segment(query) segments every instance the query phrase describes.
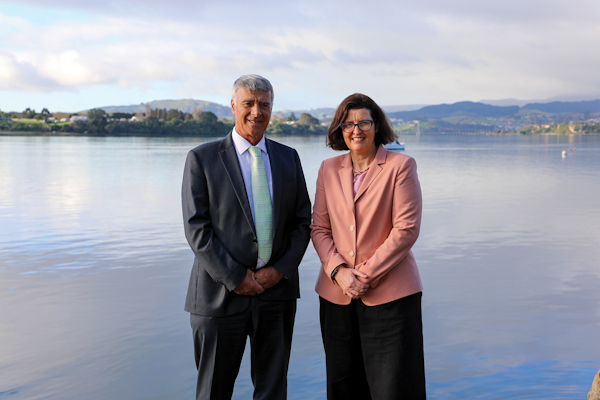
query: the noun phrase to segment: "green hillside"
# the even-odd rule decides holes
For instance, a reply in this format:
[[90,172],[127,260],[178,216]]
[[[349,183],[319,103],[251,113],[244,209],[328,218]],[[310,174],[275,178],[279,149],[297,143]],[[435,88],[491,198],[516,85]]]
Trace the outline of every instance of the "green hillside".
[[484,117],[489,117],[496,118],[516,114],[520,111],[518,106],[494,106],[482,103],[466,101],[450,104],[446,104],[427,106],[415,111],[404,111],[388,113],[388,117],[407,120],[424,118],[422,117],[437,119],[445,118],[455,116]]
[[122,112],[131,113],[144,112],[147,104],[152,109],[175,109],[185,113],[185,112],[192,113],[195,108],[200,108],[204,111],[209,111],[216,115],[220,119],[232,119],[233,115],[230,107],[224,106],[216,103],[205,101],[190,99],[183,99],[179,100],[158,100],[146,103],[142,103],[138,105],[120,106],[110,106],[98,107],[107,113]]

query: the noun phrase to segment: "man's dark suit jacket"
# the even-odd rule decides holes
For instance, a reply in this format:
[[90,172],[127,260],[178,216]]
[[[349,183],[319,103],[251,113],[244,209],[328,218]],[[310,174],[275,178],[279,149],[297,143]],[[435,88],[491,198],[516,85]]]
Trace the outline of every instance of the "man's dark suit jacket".
[[[186,237],[195,255],[185,306],[185,311],[205,316],[220,317],[234,314],[244,310],[249,306],[250,296],[237,295],[233,290],[243,281],[248,268],[255,268],[258,255],[258,243],[250,206],[231,133],[222,140],[203,144],[190,151],[186,161],[182,190],[183,217]],[[295,299],[300,296],[298,268],[309,241],[311,206],[298,154],[294,149],[270,140],[265,139],[271,166],[273,194],[273,242],[272,255],[267,265],[274,267],[286,277],[276,285],[257,296],[261,299],[269,301]]]

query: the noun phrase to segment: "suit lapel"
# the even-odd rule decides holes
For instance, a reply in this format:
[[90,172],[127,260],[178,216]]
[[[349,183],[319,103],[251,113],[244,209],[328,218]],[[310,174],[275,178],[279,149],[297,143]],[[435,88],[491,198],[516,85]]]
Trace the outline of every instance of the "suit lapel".
[[339,171],[338,172],[343,193],[347,203],[354,214],[355,208],[353,192],[353,181],[352,166],[351,157],[349,153],[343,157],[341,162]]
[[379,164],[384,164],[386,160],[387,150],[381,145],[380,145],[375,158],[364,180],[360,186],[355,198],[354,199],[355,203],[361,196],[369,187],[384,168]]
[[230,132],[223,140],[220,145],[220,150],[219,155],[226,171],[230,182],[236,195],[238,202],[244,213],[252,231],[256,236],[255,226],[253,221],[252,214],[247,194],[237,155],[234,143]]
[[283,181],[283,171],[286,160],[281,155],[277,146],[276,146],[268,139],[266,139],[266,143],[269,159],[271,170],[273,196],[273,238],[277,234],[276,230],[281,208],[281,204]]

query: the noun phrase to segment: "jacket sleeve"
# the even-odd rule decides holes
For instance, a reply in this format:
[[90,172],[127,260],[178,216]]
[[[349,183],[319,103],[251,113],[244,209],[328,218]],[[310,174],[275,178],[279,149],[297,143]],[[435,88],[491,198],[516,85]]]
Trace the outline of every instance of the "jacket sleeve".
[[400,166],[395,176],[392,209],[393,226],[387,238],[367,261],[354,267],[367,274],[368,278],[363,280],[374,288],[378,285],[380,279],[393,268],[408,254],[418,237],[420,230],[422,207],[422,196],[417,174],[416,161],[409,156]]
[[231,292],[244,280],[247,269],[236,262],[231,256],[227,250],[214,234],[209,211],[209,192],[205,173],[197,154],[193,150],[188,153],[185,165],[182,188],[182,207],[184,223],[185,236],[191,248],[202,267],[214,281],[223,285]]
[[315,202],[312,215],[311,234],[312,242],[324,268],[326,274],[331,280],[331,274],[335,268],[341,264],[346,263],[345,259],[339,254],[333,240],[332,230],[329,212],[328,213],[325,183],[324,161],[319,170],[315,198]]

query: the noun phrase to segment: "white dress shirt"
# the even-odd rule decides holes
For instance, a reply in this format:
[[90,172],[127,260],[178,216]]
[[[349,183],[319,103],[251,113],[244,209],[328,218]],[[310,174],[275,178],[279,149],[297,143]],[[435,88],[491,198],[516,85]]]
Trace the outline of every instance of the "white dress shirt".
[[[252,156],[247,150],[253,145],[240,135],[239,135],[234,127],[232,134],[232,138],[237,155],[240,167],[242,173],[251,210],[253,219],[255,218],[252,189],[252,176],[251,172],[252,162]],[[265,137],[263,136],[259,143],[255,146],[261,148],[261,157],[265,166],[266,176],[268,183],[272,202],[273,196],[272,179],[271,168],[266,145]],[[257,266],[259,268],[265,265],[263,261],[258,257]]]

